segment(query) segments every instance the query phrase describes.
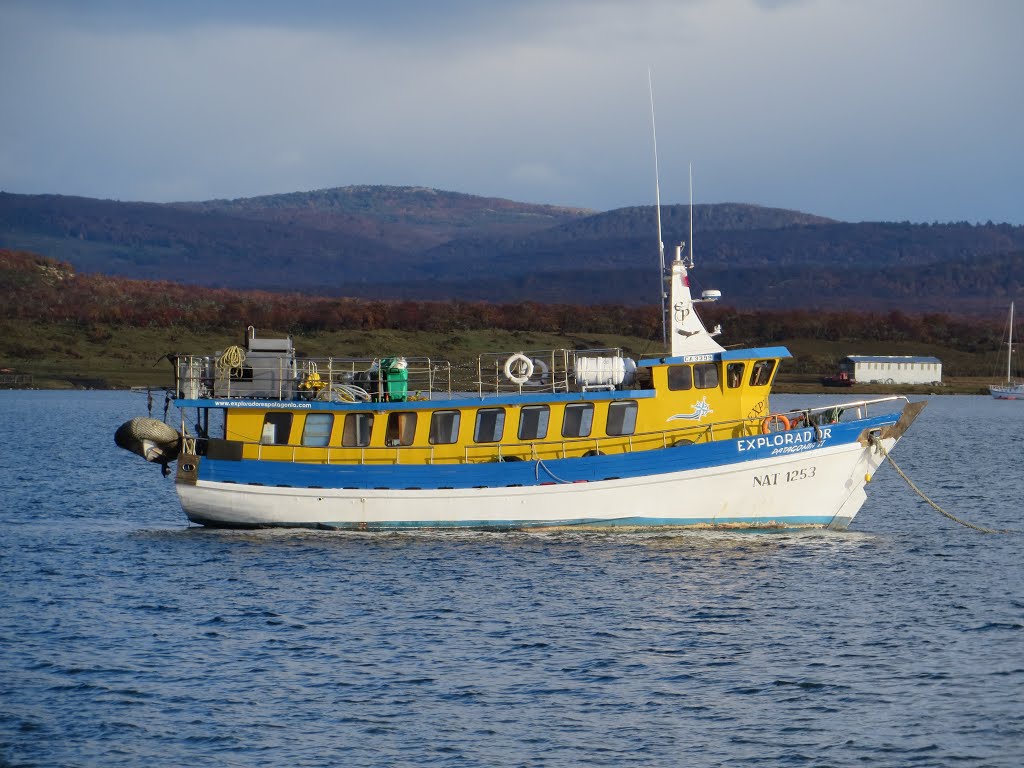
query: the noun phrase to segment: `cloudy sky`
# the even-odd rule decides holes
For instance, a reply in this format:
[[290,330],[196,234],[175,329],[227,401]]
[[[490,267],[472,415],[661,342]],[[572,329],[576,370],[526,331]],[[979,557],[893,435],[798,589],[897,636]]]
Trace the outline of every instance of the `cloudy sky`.
[[648,69],[653,77],[663,203],[687,201],[687,165],[693,163],[696,202],[743,202],[782,207],[848,220],[1024,222],[1024,3],[1017,0],[504,0],[174,0],[0,0],[0,190],[19,193],[56,193],[153,202],[243,197],[357,184],[417,185],[517,200],[605,209],[653,203],[654,182]]

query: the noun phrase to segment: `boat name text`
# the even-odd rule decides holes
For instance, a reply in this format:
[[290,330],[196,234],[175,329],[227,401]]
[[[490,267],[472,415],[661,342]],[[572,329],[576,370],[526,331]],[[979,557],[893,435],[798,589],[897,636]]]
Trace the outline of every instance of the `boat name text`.
[[831,430],[827,428],[822,428],[816,440],[814,430],[810,429],[795,431],[780,432],[751,438],[743,438],[737,444],[737,452],[742,452],[772,447],[777,449],[772,454],[797,452],[813,447],[815,443],[821,443],[831,437]]

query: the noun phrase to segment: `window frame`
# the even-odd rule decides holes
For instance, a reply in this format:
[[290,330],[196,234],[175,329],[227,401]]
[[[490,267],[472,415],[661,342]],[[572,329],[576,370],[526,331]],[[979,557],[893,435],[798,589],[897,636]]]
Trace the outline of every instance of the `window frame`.
[[[589,402],[579,402],[575,403],[565,403],[561,428],[561,436],[564,438],[585,438],[590,436],[593,430],[594,403]],[[580,411],[583,415],[579,419],[579,434],[570,434],[566,433],[566,429],[569,424],[569,413]],[[584,423],[587,428],[585,432],[583,430]]]
[[[506,409],[503,407],[478,408],[474,419],[473,440],[477,444],[490,443],[501,443],[504,434]],[[491,413],[495,415],[493,427],[490,433],[493,436],[489,439],[481,439],[481,427],[483,423],[482,417],[486,415],[490,417]]]
[[[445,409],[432,412],[428,434],[428,443],[432,445],[452,445],[458,442],[461,425],[461,411],[457,409]],[[445,417],[454,415],[453,424],[448,424],[443,437],[450,438],[442,440],[436,438],[439,432],[437,423],[438,417]]]
[[[342,431],[342,447],[355,448],[367,447],[371,444],[374,419],[374,414],[362,412],[346,413]],[[365,441],[361,441],[360,425],[365,421],[367,425]]]
[[[687,391],[694,388],[694,379],[692,366],[688,364],[681,364],[668,366],[666,376],[667,386],[670,391]],[[677,375],[682,375],[685,370],[685,383],[677,381]]]
[[[263,445],[288,445],[291,431],[294,421],[294,414],[286,411],[268,411],[264,413],[264,418],[259,442]],[[267,440],[267,427],[272,425],[274,433],[271,439]],[[283,440],[281,433],[283,429]]]
[[720,387],[720,365],[715,362],[705,362],[693,364],[693,379],[695,388],[700,389],[714,389]]
[[[738,388],[742,386],[746,366],[744,362],[731,362],[726,364],[726,373],[725,380],[728,388]],[[735,384],[733,379],[735,373]]]
[[[527,405],[521,407],[517,435],[518,439],[522,441],[531,440],[546,440],[550,425],[550,406],[546,405]],[[538,413],[536,434],[528,436],[524,434],[524,418],[527,413]],[[543,430],[539,429],[543,425]]]
[[[753,387],[761,387],[769,385],[773,377],[778,361],[774,359],[763,359],[757,361],[752,365],[749,383]],[[759,375],[765,370],[769,371],[766,376]]]
[[[638,402],[635,400],[617,400],[609,403],[606,420],[605,431],[608,436],[629,436],[635,434],[636,430],[636,422],[638,411]],[[611,429],[613,412],[618,410],[625,407],[627,414],[632,414],[622,419],[623,426],[622,431],[613,432]],[[625,424],[629,424],[630,428],[627,432],[625,428]]]
[[[303,447],[329,447],[334,424],[334,414],[329,412],[309,412],[305,415],[300,443]],[[311,433],[310,424],[323,424],[326,423],[326,433],[320,428]],[[310,438],[317,438],[313,442]]]
[[418,413],[414,411],[389,411],[385,431],[385,447],[407,447],[414,444]]

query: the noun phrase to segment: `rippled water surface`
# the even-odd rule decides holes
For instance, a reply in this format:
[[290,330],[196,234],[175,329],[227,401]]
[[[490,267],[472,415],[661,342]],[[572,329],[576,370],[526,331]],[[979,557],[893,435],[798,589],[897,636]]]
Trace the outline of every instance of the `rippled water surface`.
[[[1024,535],[984,535],[956,525],[919,500],[889,466],[879,472],[852,530],[844,533],[457,533],[223,532],[189,526],[160,470],[114,447],[112,433],[123,420],[146,411],[144,398],[127,393],[0,392],[0,517],[0,766],[1021,766],[1024,762]],[[947,511],[989,527],[1024,529],[1024,404],[977,397],[935,397],[893,456],[911,479]],[[775,406],[818,400],[777,396]]]

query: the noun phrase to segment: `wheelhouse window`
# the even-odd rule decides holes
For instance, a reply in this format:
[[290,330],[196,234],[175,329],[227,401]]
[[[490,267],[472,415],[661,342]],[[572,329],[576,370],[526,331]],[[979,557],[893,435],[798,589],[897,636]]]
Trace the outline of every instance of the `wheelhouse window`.
[[692,368],[688,365],[678,365],[668,367],[668,389],[674,391],[687,390],[691,389],[693,385]]
[[432,412],[428,439],[431,444],[453,444],[457,442],[460,423],[460,412],[456,410]]
[[288,444],[292,421],[293,414],[280,412],[270,412],[265,414],[260,441],[264,445],[283,444]]
[[750,381],[750,386],[767,386],[771,380],[776,361],[774,360],[759,360],[753,364]]
[[631,435],[635,432],[637,411],[637,401],[618,401],[609,404],[606,433],[611,436]]
[[592,427],[594,406],[590,403],[566,404],[561,433],[563,437],[586,437],[590,435]]
[[697,389],[704,389],[717,388],[719,385],[719,365],[715,363],[702,363],[693,365],[694,381]]
[[334,415],[329,413],[308,413],[305,418],[301,442],[303,446],[323,447],[328,446],[333,425]]
[[364,447],[369,445],[372,431],[373,419],[373,414],[363,413],[351,413],[346,415],[343,429],[342,442],[343,447]]
[[545,405],[525,406],[521,408],[518,432],[518,439],[523,440],[544,440],[547,435],[550,413],[549,407]]
[[414,440],[417,417],[416,412],[393,412],[388,415],[388,420],[385,433],[385,446],[407,446],[412,444]]
[[474,441],[478,443],[499,442],[502,438],[504,428],[505,412],[504,408],[484,408],[477,411],[474,433]]
[[745,367],[743,363],[728,363],[726,370],[726,376],[727,386],[730,388],[737,388],[741,386],[743,378],[744,368]]

